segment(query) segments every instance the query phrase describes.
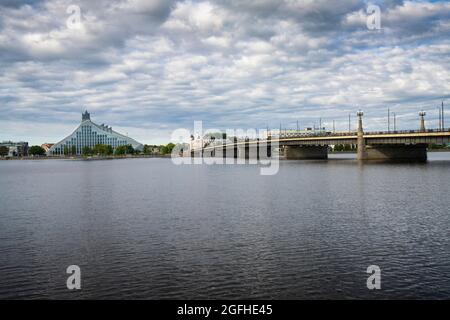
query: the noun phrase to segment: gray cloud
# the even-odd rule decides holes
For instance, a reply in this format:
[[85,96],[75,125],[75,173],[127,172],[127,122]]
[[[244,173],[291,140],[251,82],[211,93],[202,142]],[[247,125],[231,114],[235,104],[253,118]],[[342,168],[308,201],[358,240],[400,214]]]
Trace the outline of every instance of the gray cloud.
[[[191,127],[194,120],[203,120],[206,127],[231,128],[278,127],[280,122],[285,126],[294,126],[297,119],[304,126],[310,126],[321,117],[328,126],[335,119],[339,130],[347,128],[347,114],[363,107],[368,117],[368,129],[383,129],[385,110],[389,105],[399,116],[399,127],[409,128],[416,125],[417,111],[424,108],[429,110],[429,121],[437,121],[437,105],[442,98],[447,98],[450,87],[450,40],[450,3],[443,2],[380,1],[382,30],[372,32],[366,28],[366,2],[353,0],[336,1],[271,1],[267,0],[177,1],[154,0],[90,1],[49,0],[41,1],[1,2],[0,12],[0,139],[15,139],[28,133],[30,142],[57,141],[78,123],[81,110],[87,107],[93,114],[93,119],[110,124],[145,142],[161,143],[167,141],[172,130],[178,127]],[[67,7],[72,4],[80,5],[83,26],[75,31],[66,27]]]

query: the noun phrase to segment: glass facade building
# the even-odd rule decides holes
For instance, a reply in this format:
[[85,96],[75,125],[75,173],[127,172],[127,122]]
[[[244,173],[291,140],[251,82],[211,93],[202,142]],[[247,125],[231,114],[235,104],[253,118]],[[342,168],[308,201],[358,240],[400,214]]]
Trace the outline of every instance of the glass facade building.
[[112,130],[112,128],[104,124],[98,125],[91,121],[89,112],[85,111],[82,115],[82,122],[72,134],[52,146],[47,152],[48,155],[62,155],[66,154],[81,155],[84,147],[92,148],[96,145],[101,144],[110,145],[113,149],[123,145],[131,145],[136,150],[143,151],[143,145],[135,140]]

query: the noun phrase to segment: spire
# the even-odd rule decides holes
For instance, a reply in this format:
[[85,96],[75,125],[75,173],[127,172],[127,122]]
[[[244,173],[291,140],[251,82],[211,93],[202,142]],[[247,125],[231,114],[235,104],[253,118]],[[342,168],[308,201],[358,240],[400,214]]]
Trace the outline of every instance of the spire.
[[90,120],[90,115],[87,110],[82,114],[82,121]]

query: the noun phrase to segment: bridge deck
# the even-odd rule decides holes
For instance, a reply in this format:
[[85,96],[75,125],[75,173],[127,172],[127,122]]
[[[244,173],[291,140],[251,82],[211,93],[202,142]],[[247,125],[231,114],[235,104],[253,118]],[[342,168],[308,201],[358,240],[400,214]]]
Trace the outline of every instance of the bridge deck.
[[[228,148],[248,144],[250,145],[259,144],[263,145],[269,143],[281,145],[302,144],[298,142],[307,142],[304,144],[313,144],[315,143],[324,145],[343,144],[356,144],[357,136],[357,132],[351,132],[347,133],[304,136],[306,135],[290,135],[284,138],[283,136],[276,138],[260,140],[248,140],[250,141],[240,140],[235,143],[219,144],[207,146],[202,149],[204,150],[211,150],[214,148]],[[373,143],[381,144],[382,143],[392,144],[415,143],[450,143],[450,130],[441,131],[433,130],[429,130],[425,132],[413,131],[389,132],[372,132],[364,133],[364,137],[368,144]],[[199,151],[200,149],[194,149],[191,151]]]

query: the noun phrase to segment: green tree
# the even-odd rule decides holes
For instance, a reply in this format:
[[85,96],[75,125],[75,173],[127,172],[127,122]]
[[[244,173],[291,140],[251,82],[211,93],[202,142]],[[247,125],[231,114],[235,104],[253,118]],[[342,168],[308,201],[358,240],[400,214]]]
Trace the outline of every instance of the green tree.
[[342,145],[342,151],[347,151],[347,152],[351,151],[355,151],[356,149],[354,145],[344,144],[346,145]]
[[124,155],[126,151],[126,150],[125,146],[118,146],[117,148],[116,146],[114,153],[117,155]]
[[91,155],[93,154],[92,149],[88,146],[84,146],[82,150],[82,153],[84,156]]
[[170,143],[166,145],[168,155],[169,154],[170,154],[175,146],[175,144],[171,143]]
[[115,149],[115,153],[116,155],[120,155],[133,154],[135,152],[134,148],[130,145],[121,145],[123,146],[119,146]]
[[108,145],[106,145],[105,148],[105,154],[107,155],[111,155],[113,154],[113,150],[112,146]]
[[175,146],[175,144],[171,143],[170,143],[166,145],[160,145],[159,148],[159,153],[162,155],[170,154]]
[[167,147],[164,145],[160,145],[159,148],[159,152],[162,156],[163,155],[167,154]]
[[98,144],[94,146],[92,150],[93,154],[102,155],[102,156],[111,155],[113,152],[113,150],[111,146],[109,145],[102,144]]
[[46,154],[45,149],[37,145],[33,146],[32,146],[28,149],[28,153],[32,155],[37,155],[41,156]]
[[159,154],[163,155],[168,154],[170,154],[172,151],[174,147],[175,149],[175,144],[171,143],[166,144],[168,145],[160,145],[159,148]]
[[9,151],[9,148],[5,146],[0,146],[0,156],[4,156],[8,155]]
[[334,151],[341,152],[339,151],[343,151],[344,146],[342,144],[338,144],[334,146]]
[[63,150],[64,155],[68,155],[69,154],[69,150],[68,146],[64,146],[64,152]]
[[159,151],[155,151],[159,149],[160,148],[156,145],[149,145],[145,144],[143,149],[143,153],[148,155],[149,154],[157,154],[158,152]]

